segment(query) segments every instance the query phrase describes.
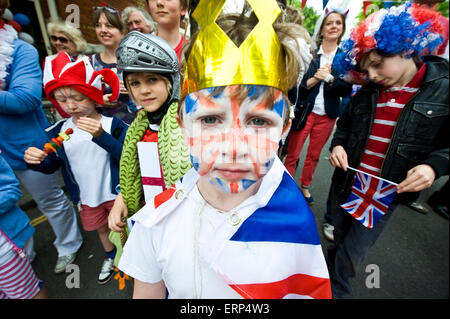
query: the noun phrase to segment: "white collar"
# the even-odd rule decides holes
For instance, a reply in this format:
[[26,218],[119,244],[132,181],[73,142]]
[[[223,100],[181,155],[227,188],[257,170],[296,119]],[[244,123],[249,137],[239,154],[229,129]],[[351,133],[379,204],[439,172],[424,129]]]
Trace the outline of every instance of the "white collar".
[[[155,208],[154,202],[146,203],[146,205],[133,215],[130,219],[141,223],[145,226],[150,227],[161,221],[178,207],[185,198],[189,197],[189,193],[193,190],[200,176],[194,168],[192,168],[183,176],[182,180],[175,183],[174,192],[173,196],[163,204],[157,208]],[[265,206],[271,198],[281,181],[283,174],[286,170],[283,164],[278,157],[276,157],[272,166],[268,172],[263,178],[257,193],[251,196],[233,210],[239,210],[244,209],[252,212],[257,208]],[[252,214],[248,214],[242,218],[244,219],[248,217]],[[159,213],[155,214],[156,210]]]
[[[317,53],[317,55],[323,55],[325,54],[323,50],[322,46],[321,44]],[[338,49],[338,46],[337,46],[334,51],[333,50],[329,56],[331,57],[334,57]]]

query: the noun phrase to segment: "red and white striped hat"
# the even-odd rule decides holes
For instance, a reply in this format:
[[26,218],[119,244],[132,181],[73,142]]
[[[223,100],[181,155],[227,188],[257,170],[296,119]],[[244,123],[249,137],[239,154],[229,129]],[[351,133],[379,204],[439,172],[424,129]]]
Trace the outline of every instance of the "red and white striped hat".
[[87,57],[83,57],[72,63],[69,55],[65,52],[60,52],[54,59],[46,59],[44,69],[43,79],[44,89],[48,99],[51,101],[61,115],[65,117],[71,117],[64,112],[57,101],[53,97],[52,92],[60,87],[69,86],[73,88],[91,99],[98,104],[103,105],[103,93],[106,82],[112,89],[112,94],[109,99],[110,103],[118,98],[120,86],[118,77],[115,72],[109,69],[104,69],[95,71]]

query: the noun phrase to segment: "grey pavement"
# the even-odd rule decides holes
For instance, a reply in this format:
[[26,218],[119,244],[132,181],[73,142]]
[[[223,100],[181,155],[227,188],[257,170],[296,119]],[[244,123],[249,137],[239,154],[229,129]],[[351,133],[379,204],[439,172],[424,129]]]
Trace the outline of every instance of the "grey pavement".
[[[386,229],[369,253],[353,282],[353,292],[349,299],[449,299],[449,221],[431,211],[425,215],[399,205]],[[96,232],[83,232],[84,242],[74,263],[79,267],[79,288],[68,288],[73,282],[74,272],[54,274],[53,269],[57,258],[56,251],[52,243],[55,237],[48,222],[46,221],[36,226],[35,247],[37,254],[33,266],[38,275],[45,283],[49,297],[57,299],[95,299],[102,298],[127,299],[132,297],[132,286],[129,280],[122,292],[118,288],[118,282],[113,279],[103,286],[97,284],[96,279],[104,257],[104,253]],[[315,201],[311,208],[315,216],[324,253],[329,243],[323,236],[321,229],[333,167],[323,158],[329,155],[328,144],[323,151],[311,188]],[[32,220],[42,214],[30,201],[30,197],[25,191],[20,203]],[[448,177],[442,177],[434,183],[430,189],[423,192],[419,200],[426,205],[426,199],[445,182]],[[372,267],[379,269],[379,288],[367,288],[366,283],[374,273]],[[294,176],[297,182],[306,151],[306,144],[300,157],[300,164]]]
[[[403,205],[399,205],[385,230],[370,251],[352,284],[353,292],[349,299],[436,299],[449,298],[449,221],[432,211],[426,203],[429,196],[443,185],[449,176],[445,176],[435,181],[431,188],[422,192],[419,199],[422,204],[429,208],[429,213],[425,215],[415,211]],[[322,230],[323,219],[326,209],[326,203],[333,169],[325,157],[329,156],[329,140],[322,152],[310,191],[316,201],[310,207],[315,216],[324,253],[329,243],[323,235]],[[379,288],[366,288],[366,279],[370,282],[370,275],[374,274],[372,266],[378,267],[380,275]],[[307,141],[300,155],[300,161],[294,176],[298,185],[308,143]]]

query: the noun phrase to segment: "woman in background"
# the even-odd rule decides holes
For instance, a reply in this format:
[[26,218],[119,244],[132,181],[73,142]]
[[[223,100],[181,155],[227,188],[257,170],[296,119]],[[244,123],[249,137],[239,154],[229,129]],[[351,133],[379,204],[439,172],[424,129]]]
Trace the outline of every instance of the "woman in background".
[[104,47],[104,52],[91,55],[91,62],[94,70],[99,70],[107,68],[112,70],[118,75],[120,82],[120,94],[117,101],[112,102],[108,101],[112,91],[108,86],[104,92],[104,104],[102,114],[106,116],[113,116],[117,117],[129,125],[135,117],[135,109],[134,104],[129,100],[128,92],[124,86],[122,74],[117,68],[117,64],[116,51],[122,38],[127,31],[121,20],[119,11],[111,7],[100,6],[94,7],[93,18],[93,22],[98,40]]
[[345,20],[346,14],[337,9],[327,10],[324,15],[319,19],[316,30],[316,43],[318,48],[300,85],[299,92],[299,99],[296,106],[296,113],[301,110],[307,114],[306,120],[300,124],[298,118],[294,119],[289,138],[289,142],[285,165],[290,174],[294,176],[298,159],[304,143],[309,135],[310,141],[302,173],[300,179],[300,188],[307,202],[311,204],[314,200],[309,190],[318,161],[323,147],[332,133],[337,116],[341,98],[351,93],[351,85],[341,80],[336,72],[332,67],[333,59],[338,49],[338,45],[345,32]]

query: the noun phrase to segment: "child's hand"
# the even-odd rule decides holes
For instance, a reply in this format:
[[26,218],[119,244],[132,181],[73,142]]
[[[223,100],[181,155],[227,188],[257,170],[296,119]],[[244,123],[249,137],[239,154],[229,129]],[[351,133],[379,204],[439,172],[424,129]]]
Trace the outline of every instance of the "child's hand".
[[407,172],[407,176],[397,187],[397,193],[410,192],[417,192],[429,188],[433,183],[435,179],[436,175],[433,168],[427,164],[423,164],[414,167]]
[[24,159],[26,163],[31,164],[40,164],[45,158],[48,154],[47,154],[43,151],[35,147],[30,147],[25,151],[24,155]]
[[120,81],[120,94],[127,94],[128,96],[128,91],[125,86],[123,81]]
[[104,103],[103,107],[105,107],[114,108],[119,106],[119,103],[117,102],[110,102],[109,99],[112,95],[112,93],[108,94],[103,95],[103,101]]
[[103,131],[101,124],[99,121],[91,118],[86,117],[82,117],[77,120],[77,124],[76,124],[78,128],[85,131],[89,133],[94,137],[92,138],[98,138],[102,135]]
[[345,149],[341,146],[338,145],[333,148],[329,160],[332,166],[334,167],[338,167],[344,170],[345,171],[347,171],[348,163],[348,158]]
[[122,221],[127,218],[128,214],[128,210],[125,204],[121,192],[116,198],[113,206],[109,214],[108,219],[108,225],[110,229],[116,232],[120,232],[124,230],[124,226],[126,225],[126,222]]

